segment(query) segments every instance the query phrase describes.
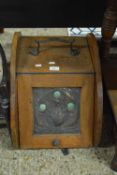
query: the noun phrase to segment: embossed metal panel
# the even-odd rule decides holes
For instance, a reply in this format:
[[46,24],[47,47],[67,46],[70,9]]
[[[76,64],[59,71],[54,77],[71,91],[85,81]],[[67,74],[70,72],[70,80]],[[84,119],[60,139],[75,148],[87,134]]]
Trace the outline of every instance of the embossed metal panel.
[[80,92],[81,92],[80,88],[34,88],[32,89],[33,95],[33,115],[34,119],[33,126],[33,134],[57,134],[72,133],[80,133]]

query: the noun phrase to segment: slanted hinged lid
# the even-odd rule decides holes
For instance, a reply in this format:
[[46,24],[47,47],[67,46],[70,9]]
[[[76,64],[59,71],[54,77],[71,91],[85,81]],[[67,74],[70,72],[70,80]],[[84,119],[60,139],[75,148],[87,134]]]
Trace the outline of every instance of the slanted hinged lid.
[[93,67],[90,54],[89,48],[86,37],[22,37],[21,35],[19,42],[18,41],[17,58],[17,66],[16,70],[17,74],[22,74],[29,73],[27,74],[34,73],[89,73],[94,73]]

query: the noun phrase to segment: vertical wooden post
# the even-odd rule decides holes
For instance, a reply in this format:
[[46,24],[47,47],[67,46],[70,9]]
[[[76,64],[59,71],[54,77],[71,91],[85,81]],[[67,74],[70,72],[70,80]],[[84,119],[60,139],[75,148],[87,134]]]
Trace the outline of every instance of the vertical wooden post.
[[117,1],[115,0],[109,0],[108,6],[105,12],[104,17],[103,23],[102,26],[102,46],[101,51],[102,59],[104,60],[109,58],[109,54],[110,46],[112,39],[113,36],[115,32],[117,24]]
[[[104,16],[104,18],[102,26],[102,41],[101,52],[102,62],[103,60],[106,64],[106,62],[109,58],[109,54],[111,42],[117,26],[117,0],[109,0],[107,9],[106,10]],[[117,127],[116,125],[114,129],[115,141],[115,155],[111,163],[111,168],[116,171],[117,171]]]

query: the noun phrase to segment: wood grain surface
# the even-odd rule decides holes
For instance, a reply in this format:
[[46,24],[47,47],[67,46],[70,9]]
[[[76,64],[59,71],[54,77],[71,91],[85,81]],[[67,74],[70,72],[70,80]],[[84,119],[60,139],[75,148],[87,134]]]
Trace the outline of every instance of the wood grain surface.
[[17,85],[16,68],[17,56],[17,52],[18,42],[20,37],[20,33],[16,32],[18,33],[15,33],[13,38],[12,45],[11,59],[10,70],[10,120],[11,134],[12,142],[14,147],[18,147],[19,145],[19,139],[18,122],[18,109],[17,102],[18,104],[17,93]]
[[94,116],[95,114],[94,123],[94,145],[98,145],[100,141],[101,135],[102,125],[103,109],[103,93],[102,76],[101,67],[99,53],[98,47],[96,39],[93,34],[89,34],[87,37],[88,42],[89,46],[90,53],[92,58],[92,62],[94,67],[95,73],[95,87],[94,85],[95,92],[94,96],[95,100],[94,105]]
[[[87,147],[92,146],[93,142],[92,137],[93,139],[93,93],[94,77],[91,75],[66,75],[62,74],[54,75],[50,74],[52,75],[45,74],[47,75],[31,75],[33,76],[27,75],[23,76],[23,75],[18,76],[18,96],[19,102],[18,104],[19,112],[20,140],[20,144],[21,148],[55,148],[52,144],[53,139],[57,139],[61,142],[60,143],[59,147],[61,148],[72,147],[70,148],[77,147]],[[80,134],[64,134],[34,135],[33,132],[33,121],[32,94],[32,88],[35,87],[80,87],[81,89],[80,113]]]

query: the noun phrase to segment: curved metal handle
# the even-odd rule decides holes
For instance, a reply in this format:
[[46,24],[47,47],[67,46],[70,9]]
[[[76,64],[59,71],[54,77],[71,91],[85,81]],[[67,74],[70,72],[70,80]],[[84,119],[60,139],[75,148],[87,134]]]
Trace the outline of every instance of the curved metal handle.
[[50,42],[60,42],[69,44],[70,48],[70,52],[72,56],[76,56],[80,54],[80,50],[79,52],[78,48],[74,47],[74,45],[73,45],[75,41],[75,38],[74,38],[71,40],[66,40],[62,38],[56,37],[52,38],[50,38],[46,40],[37,40],[33,41],[38,45],[35,47],[31,48],[31,49],[30,53],[34,56],[38,56],[40,52],[40,44],[42,44]]

